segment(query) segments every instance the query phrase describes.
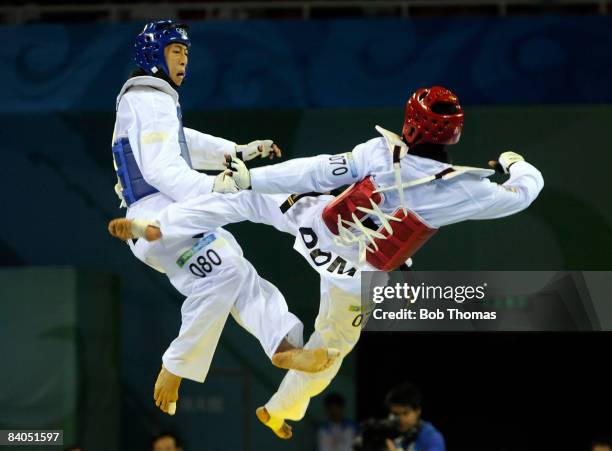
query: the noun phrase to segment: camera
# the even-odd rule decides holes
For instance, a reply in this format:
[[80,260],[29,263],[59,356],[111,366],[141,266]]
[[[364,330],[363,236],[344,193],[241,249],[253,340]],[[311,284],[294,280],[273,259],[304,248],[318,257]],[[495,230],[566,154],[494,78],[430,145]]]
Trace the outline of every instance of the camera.
[[401,435],[399,428],[399,419],[395,417],[391,417],[386,419],[370,419],[361,423],[361,433],[356,439],[353,448],[356,451],[387,451],[386,441],[388,439],[392,440]]

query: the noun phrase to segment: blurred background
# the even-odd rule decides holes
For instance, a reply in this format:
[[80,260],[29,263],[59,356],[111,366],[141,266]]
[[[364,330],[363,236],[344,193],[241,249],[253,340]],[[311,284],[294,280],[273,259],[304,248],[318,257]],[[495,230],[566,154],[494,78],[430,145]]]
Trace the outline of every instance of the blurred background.
[[[255,340],[229,319],[205,384],[184,381],[175,418],[158,412],[151,398],[163,351],[179,331],[181,297],[163,276],[136,260],[125,245],[107,235],[106,221],[123,214],[113,190],[115,182],[110,149],[116,95],[133,68],[132,41],[148,20],[167,18],[183,20],[191,25],[189,76],[180,91],[185,126],[241,143],[272,137],[284,150],[284,158],[350,151],[354,145],[376,136],[375,124],[400,132],[405,101],[415,89],[439,83],[457,93],[467,115],[462,141],[452,149],[455,163],[481,167],[505,150],[516,150],[542,171],[547,185],[537,201],[524,213],[498,221],[465,223],[445,228],[415,257],[415,269],[428,270],[612,270],[612,207],[609,194],[609,169],[612,164],[612,1],[596,0],[215,1],[117,3],[69,0],[63,1],[3,1],[0,6],[0,147],[3,165],[1,181],[3,209],[0,236],[0,429],[64,429],[66,442],[79,443],[85,451],[150,450],[152,438],[166,430],[177,434],[185,451],[317,450],[321,424],[329,420],[322,396],[315,399],[291,442],[281,442],[257,422],[253,412],[273,393],[284,373],[271,365]],[[588,450],[595,437],[612,433],[611,394],[607,362],[612,342],[610,332],[589,333],[365,334],[326,394],[337,393],[344,399],[343,417],[355,421],[386,415],[384,396],[393,385],[408,379],[419,385],[424,395],[423,416],[441,430],[451,451]],[[260,273],[278,286],[310,334],[318,306],[318,276],[292,249],[292,238],[253,223],[229,226]]]

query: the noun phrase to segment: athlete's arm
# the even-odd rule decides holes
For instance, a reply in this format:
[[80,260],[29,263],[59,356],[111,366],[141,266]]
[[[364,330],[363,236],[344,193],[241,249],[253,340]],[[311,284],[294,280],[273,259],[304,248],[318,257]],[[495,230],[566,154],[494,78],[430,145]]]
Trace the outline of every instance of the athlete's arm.
[[518,161],[511,165],[508,170],[510,177],[506,182],[501,185],[491,182],[486,179],[482,180],[484,188],[484,195],[477,199],[479,206],[479,211],[468,219],[492,219],[511,215],[519,212],[527,208],[538,196],[544,185],[544,181],[541,172],[530,164],[525,161]]
[[188,146],[193,168],[200,170],[208,169],[209,170],[221,170],[225,169],[223,165],[225,155],[236,156],[236,143],[222,138],[203,133],[193,129],[188,128],[184,128],[185,135]]
[[361,153],[361,148],[365,144],[361,144],[351,152],[335,155],[320,155],[313,157],[293,159],[282,163],[250,170],[250,177],[251,187],[254,191],[264,193],[288,193],[325,192],[357,182],[366,176],[365,169],[361,163],[361,158],[356,157]]
[[196,130],[188,128],[184,128],[185,134],[189,149],[193,167],[194,169],[203,170],[221,170],[225,169],[223,164],[226,155],[236,156],[242,160],[247,161],[257,158],[267,158],[271,159],[281,157],[281,149],[271,140],[255,140],[243,145],[239,145],[231,141],[200,132]]

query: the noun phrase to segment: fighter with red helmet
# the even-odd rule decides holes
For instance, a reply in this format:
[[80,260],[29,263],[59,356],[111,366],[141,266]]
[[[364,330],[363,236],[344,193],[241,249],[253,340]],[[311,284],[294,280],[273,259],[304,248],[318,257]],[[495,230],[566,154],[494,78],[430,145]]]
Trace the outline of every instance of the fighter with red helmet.
[[294,159],[284,163],[248,171],[237,161],[235,179],[240,188],[250,188],[255,192],[272,194],[289,190],[296,193],[313,192],[327,192],[347,184],[352,184],[344,193],[325,205],[320,216],[325,234],[331,233],[340,255],[363,266],[366,260],[370,268],[388,271],[401,267],[442,226],[469,219],[488,219],[511,215],[526,208],[537,196],[544,184],[539,171],[514,152],[504,152],[491,166],[510,174],[510,179],[501,186],[486,179],[493,174],[494,170],[452,165],[447,147],[459,141],[464,126],[464,114],[456,95],[444,87],[434,86],[417,90],[409,99],[406,106],[402,137],[377,126],[377,131],[383,136],[356,146],[352,152],[335,156],[323,155],[315,157]]
[[[313,334],[304,348],[331,347],[339,349],[343,358],[355,346],[360,334],[361,302],[361,270],[392,270],[411,262],[410,257],[441,227],[465,220],[498,218],[516,213],[528,207],[543,188],[543,178],[539,171],[514,152],[504,152],[492,166],[510,175],[509,179],[502,185],[487,180],[494,170],[451,165],[447,146],[457,143],[463,130],[464,115],[457,97],[445,88],[436,86],[416,91],[407,102],[402,137],[377,126],[377,130],[382,136],[358,145],[349,153],[295,159],[279,164],[248,170],[240,160],[233,158],[229,164],[235,182],[241,189],[252,188],[235,194],[221,194],[174,204],[166,209],[156,218],[155,227],[146,227],[147,221],[138,225],[148,239],[191,236],[199,230],[245,220],[269,224],[296,237],[294,247],[321,276],[321,303]],[[289,370],[278,390],[266,405],[258,410],[258,418],[284,439],[291,435],[285,420],[299,420],[304,416],[310,398],[322,392],[339,370],[341,358],[329,369],[313,375]],[[115,233],[134,234],[134,224],[124,221],[114,223]],[[349,184],[349,188],[337,197],[321,194]],[[286,192],[302,193],[287,196]]]

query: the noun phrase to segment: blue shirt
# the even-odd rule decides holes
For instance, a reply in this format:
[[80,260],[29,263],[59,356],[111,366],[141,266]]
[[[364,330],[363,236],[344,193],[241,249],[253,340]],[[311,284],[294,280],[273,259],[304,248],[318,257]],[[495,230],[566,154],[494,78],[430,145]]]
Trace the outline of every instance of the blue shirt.
[[411,444],[405,444],[403,438],[400,438],[395,441],[395,445],[398,449],[398,451],[445,451],[446,449],[444,439],[442,435],[431,423],[422,420],[420,429],[415,441]]

